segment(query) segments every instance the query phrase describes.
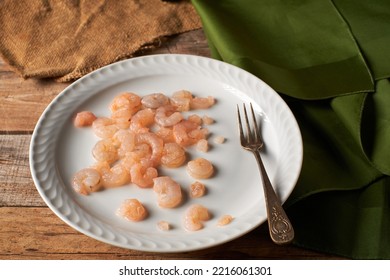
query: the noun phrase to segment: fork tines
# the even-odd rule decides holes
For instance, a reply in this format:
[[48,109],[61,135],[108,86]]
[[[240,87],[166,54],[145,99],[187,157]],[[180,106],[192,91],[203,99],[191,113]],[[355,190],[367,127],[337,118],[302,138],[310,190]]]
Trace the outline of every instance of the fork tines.
[[252,104],[251,102],[250,105],[250,109],[252,117],[253,126],[252,130],[250,124],[246,107],[245,103],[243,106],[244,117],[246,128],[246,139],[243,130],[243,128],[239,106],[237,104],[237,113],[239,126],[239,130],[241,145],[245,142],[250,143],[256,142],[260,142],[261,140],[260,135],[258,131],[259,129],[254,111]]

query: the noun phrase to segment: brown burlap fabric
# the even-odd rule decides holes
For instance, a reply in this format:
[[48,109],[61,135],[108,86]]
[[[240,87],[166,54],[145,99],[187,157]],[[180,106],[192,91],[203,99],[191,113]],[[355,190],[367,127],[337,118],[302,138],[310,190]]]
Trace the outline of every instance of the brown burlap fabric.
[[180,1],[176,3],[170,3],[159,0],[23,0],[19,1],[11,0],[0,0],[0,52],[4,60],[25,78],[33,77],[38,78],[54,77],[59,81],[68,81],[76,79],[97,68],[128,57],[146,46],[155,44],[160,37],[180,33],[201,27],[200,19],[189,1]]

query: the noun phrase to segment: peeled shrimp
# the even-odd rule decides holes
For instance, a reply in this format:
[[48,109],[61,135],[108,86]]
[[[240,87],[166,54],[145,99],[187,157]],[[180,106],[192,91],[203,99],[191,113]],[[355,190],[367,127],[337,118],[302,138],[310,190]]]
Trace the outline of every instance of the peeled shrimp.
[[130,221],[137,222],[143,220],[147,217],[148,213],[146,208],[144,206],[139,200],[135,199],[126,199],[121,205],[117,211],[117,215],[126,219]]
[[168,127],[158,127],[158,128],[155,132],[155,134],[159,136],[162,140],[163,138],[164,143],[175,142],[175,140],[173,136],[173,132],[172,128]]
[[127,153],[132,152],[135,146],[135,134],[128,130],[123,129],[119,129],[114,135],[113,138],[113,142],[118,146],[117,153],[120,158],[121,158],[125,157]]
[[106,188],[109,188],[122,186],[130,182],[130,174],[128,170],[120,163],[118,163],[111,167],[110,166],[107,162],[101,162],[97,164],[96,163],[95,167],[101,175],[102,182],[102,186]]
[[93,148],[92,151],[93,157],[98,161],[111,163],[115,162],[118,158],[118,155],[117,148],[114,144],[112,140],[113,139],[106,138],[108,139],[103,139],[97,142]]
[[214,137],[214,143],[219,144],[221,144],[225,142],[225,137],[223,136],[218,136]]
[[153,110],[149,108],[147,108],[139,111],[132,116],[130,123],[130,130],[136,133],[144,133],[149,131],[149,126],[151,126],[154,122],[154,120],[155,114]]
[[149,166],[151,165],[150,160],[151,154],[152,156],[152,151],[151,147],[147,144],[137,144],[131,152],[127,153],[125,157],[129,160],[128,162],[130,163],[130,159],[132,163],[141,163],[145,166]]
[[188,91],[184,90],[179,90],[181,91],[174,92],[172,95],[171,99],[171,103],[177,107],[177,110],[182,112],[185,111],[189,111],[190,109],[190,103],[193,98],[192,93]]
[[204,184],[198,181],[196,181],[190,185],[190,197],[194,198],[198,198],[204,196],[206,189]]
[[142,188],[148,188],[153,187],[153,179],[157,177],[158,176],[158,172],[156,168],[152,167],[145,166],[140,163],[136,163],[131,166],[130,170],[131,182],[135,184]]
[[195,231],[199,230],[203,228],[203,221],[206,221],[210,219],[210,214],[207,208],[199,204],[196,204],[191,206],[185,211],[184,220],[184,228],[189,231]]
[[176,107],[171,105],[166,105],[158,108],[157,107],[155,118],[156,123],[161,126],[168,127],[168,126],[172,126],[178,123],[183,119],[183,115],[181,113],[177,111]]
[[177,206],[181,203],[182,199],[182,194],[180,185],[175,181],[171,178],[167,176],[161,176],[163,177],[158,177],[153,179],[154,184],[153,187],[154,192],[156,192],[158,196],[157,200],[160,207],[167,208],[173,208]]
[[196,123],[189,120],[184,120],[179,123],[173,126],[173,135],[176,142],[177,143],[182,146],[190,146],[196,143],[201,139],[205,139],[208,133],[208,131],[206,128],[202,128]]
[[191,100],[190,104],[190,108],[193,109],[206,109],[214,105],[215,104],[215,100],[214,97],[210,96],[206,97],[195,97]]
[[115,97],[110,104],[111,117],[116,123],[118,127],[123,129],[129,127],[131,118],[141,107],[141,98],[134,93],[126,92]]
[[111,112],[116,112],[116,111],[125,109],[130,111],[133,114],[139,110],[141,106],[141,99],[137,94],[129,92],[125,92],[118,95],[111,101],[110,108]]
[[171,168],[175,168],[181,166],[186,160],[186,153],[184,149],[178,144],[173,142],[174,143],[168,143],[164,144],[163,151],[161,159],[161,164],[164,166]]
[[157,228],[162,231],[167,231],[171,229],[171,225],[166,221],[159,221],[157,224]]
[[89,193],[99,191],[102,185],[101,182],[101,176],[99,172],[95,169],[91,168],[84,168],[79,171],[73,176],[72,181],[72,186],[75,191],[80,194],[84,195],[88,195]]
[[118,128],[114,120],[110,118],[104,117],[100,117],[93,121],[92,126],[93,131],[95,135],[101,138],[109,138],[113,136],[118,129]]
[[202,123],[202,119],[199,115],[195,114],[193,114],[189,116],[188,117],[187,119],[192,122],[196,123],[197,125],[201,125]]
[[196,149],[197,151],[206,152],[209,150],[209,144],[207,140],[205,139],[201,139],[197,142],[196,147]]
[[231,215],[224,215],[218,220],[218,224],[216,225],[220,226],[224,226],[232,222],[233,218]]
[[157,108],[168,104],[169,102],[169,98],[165,95],[161,93],[153,93],[143,97],[141,100],[142,105],[147,108],[157,109]]
[[196,159],[188,162],[187,167],[186,169],[188,174],[192,177],[196,179],[206,179],[212,176],[214,172],[214,168],[211,162],[203,158],[198,158]]
[[[95,144],[92,153],[97,162],[94,167],[84,170],[85,175],[81,172],[75,176],[72,182],[76,191],[83,194],[87,194],[102,187],[109,188],[127,184],[131,182],[142,188],[153,188],[158,195],[158,202],[161,207],[174,207],[180,204],[182,200],[182,193],[181,186],[169,177],[158,177],[158,168],[162,166],[170,168],[175,168],[184,164],[187,159],[185,147],[197,144],[197,148],[203,151],[207,151],[208,145],[207,139],[208,129],[201,126],[207,122],[198,115],[190,115],[187,120],[182,113],[191,109],[203,109],[213,105],[215,101],[212,97],[201,98],[193,96],[191,92],[184,90],[176,92],[170,98],[161,93],[154,93],[141,97],[134,93],[128,92],[121,93],[114,98],[109,106],[111,113],[110,117],[101,117],[97,118],[87,112],[81,112],[75,125],[80,126],[91,124],[92,129],[97,136],[102,139]],[[213,175],[214,171],[213,165],[205,159],[200,158],[189,162],[186,168],[189,175],[197,179],[206,179]],[[204,184],[197,182],[191,186],[191,197],[198,197],[203,195],[205,191]]]
[[152,150],[152,153],[149,159],[151,167],[152,166],[158,166],[161,160],[162,155],[163,151],[163,140],[155,134],[153,133],[142,133],[136,135],[136,143],[139,144],[148,144]]
[[126,108],[122,108],[112,112],[111,117],[111,118],[115,123],[118,128],[125,129],[129,127],[131,119],[135,112],[132,110]]
[[92,112],[88,111],[84,111],[77,113],[75,118],[74,121],[74,126],[76,127],[80,127],[91,126],[94,120],[97,118]]
[[202,118],[202,123],[205,125],[210,125],[214,123],[215,121],[214,119],[206,115],[205,114]]

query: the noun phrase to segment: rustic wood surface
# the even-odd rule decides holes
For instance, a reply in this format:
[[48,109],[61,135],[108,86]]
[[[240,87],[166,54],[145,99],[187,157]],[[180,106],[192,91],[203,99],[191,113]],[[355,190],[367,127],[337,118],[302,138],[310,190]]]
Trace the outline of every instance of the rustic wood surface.
[[[273,244],[269,238],[266,223],[242,237],[222,245],[213,248],[187,253],[148,253],[115,247],[93,239],[82,234],[67,225],[48,208],[38,193],[32,180],[29,168],[29,144],[34,127],[42,112],[54,97],[69,84],[58,83],[52,80],[24,80],[16,74],[0,58],[0,145],[1,149],[0,158],[0,259],[338,259],[339,257],[300,248],[291,245],[282,247]],[[158,48],[137,54],[142,55],[154,53],[173,53],[192,54],[209,57],[210,53],[202,30],[197,30],[165,39]]]

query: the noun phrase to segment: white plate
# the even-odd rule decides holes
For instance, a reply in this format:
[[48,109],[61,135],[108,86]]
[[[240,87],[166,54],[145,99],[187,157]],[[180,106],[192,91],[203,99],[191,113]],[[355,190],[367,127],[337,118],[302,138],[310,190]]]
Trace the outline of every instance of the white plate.
[[[35,128],[30,145],[30,165],[32,176],[38,191],[49,207],[65,222],[82,233],[101,241],[121,247],[143,251],[164,252],[176,252],[196,250],[227,242],[252,230],[266,220],[265,204],[259,172],[253,155],[239,146],[236,116],[236,104],[252,102],[256,111],[262,116],[263,134],[266,145],[264,159],[270,178],[283,202],[287,199],[296,184],[301,168],[303,152],[300,130],[290,109],[276,92],[252,74],[229,64],[208,58],[188,55],[154,55],[135,58],[112,64],[95,71],[78,80],[61,92],[44,111]],[[75,194],[69,181],[76,171],[93,163],[91,149],[97,139],[89,128],[77,129],[72,126],[72,118],[79,110],[90,110],[99,115],[109,116],[108,104],[113,97],[122,91],[131,91],[143,95],[154,92],[162,92],[168,95],[180,89],[187,89],[197,96],[214,96],[217,102],[211,109],[193,112],[201,115],[206,114],[217,121],[209,127],[212,136],[223,135],[227,141],[221,145],[214,144],[211,150],[206,154],[190,150],[190,157],[202,156],[212,161],[217,169],[216,175],[204,181],[209,190],[206,196],[198,199],[188,199],[176,209],[160,209],[156,204],[156,199],[152,189],[141,189],[134,185],[99,192],[86,196]],[[213,216],[199,232],[186,232],[181,225],[183,212],[191,203],[199,203],[208,207]],[[150,214],[147,220],[137,223],[128,222],[114,214],[123,199],[134,197],[142,201],[149,210]],[[162,174],[168,174],[181,184],[184,192],[193,180],[185,173],[185,166],[177,169],[162,170]],[[224,227],[217,227],[218,218],[225,213],[235,217],[232,223]],[[156,229],[158,220],[166,220],[174,226],[172,230],[165,232]]]

